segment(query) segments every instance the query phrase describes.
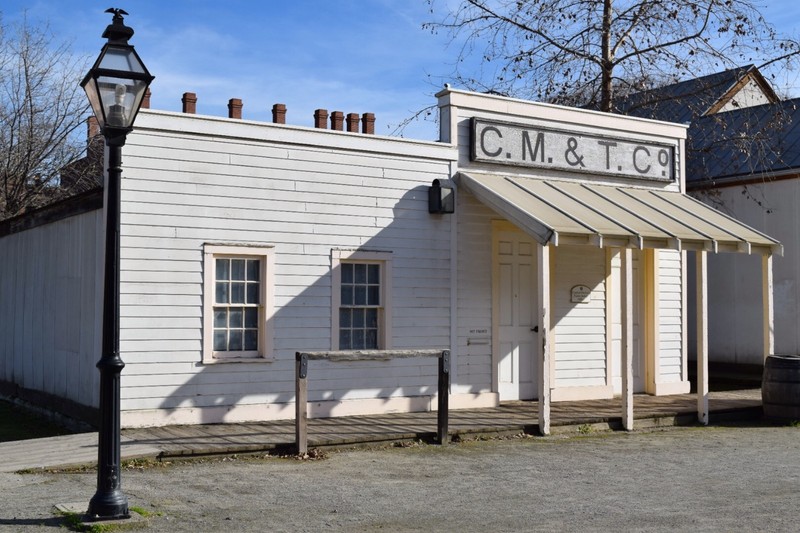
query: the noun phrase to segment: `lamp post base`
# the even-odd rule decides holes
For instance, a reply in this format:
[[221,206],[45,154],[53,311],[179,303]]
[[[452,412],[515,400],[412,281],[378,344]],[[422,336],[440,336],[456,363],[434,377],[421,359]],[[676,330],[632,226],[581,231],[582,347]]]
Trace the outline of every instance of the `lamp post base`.
[[113,490],[109,492],[97,492],[90,501],[87,513],[89,517],[101,519],[105,520],[110,519],[125,519],[130,518],[130,514],[128,506],[128,500],[125,494],[120,490]]

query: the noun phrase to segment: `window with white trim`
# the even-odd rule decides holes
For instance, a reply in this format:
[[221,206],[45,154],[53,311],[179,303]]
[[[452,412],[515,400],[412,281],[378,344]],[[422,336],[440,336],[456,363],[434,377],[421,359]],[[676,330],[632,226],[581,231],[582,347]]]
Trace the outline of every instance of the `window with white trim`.
[[353,350],[386,349],[390,347],[391,331],[389,296],[391,292],[388,282],[391,278],[391,252],[377,252],[333,250],[332,255],[333,279],[333,305],[332,350]]
[[204,248],[204,328],[203,361],[208,363],[226,361],[237,361],[265,359],[269,358],[270,327],[273,308],[272,303],[273,251],[272,247],[254,246],[232,246],[207,244]]

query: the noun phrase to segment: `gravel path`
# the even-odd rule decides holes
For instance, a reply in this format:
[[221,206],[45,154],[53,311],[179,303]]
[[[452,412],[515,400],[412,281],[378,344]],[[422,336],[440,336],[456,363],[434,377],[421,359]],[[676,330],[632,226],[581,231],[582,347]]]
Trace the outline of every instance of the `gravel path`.
[[[123,471],[123,488],[132,505],[157,513],[138,525],[144,530],[180,532],[247,531],[599,531],[622,530],[659,531],[788,531],[800,529],[800,427],[740,427],[683,428],[628,434],[618,433],[566,438],[530,438],[460,443],[443,448],[424,445],[401,448],[331,452],[325,459],[304,461],[277,458],[212,460]],[[60,522],[51,515],[53,503],[88,502],[95,489],[95,472],[48,474],[1,474],[0,531],[51,531]]]

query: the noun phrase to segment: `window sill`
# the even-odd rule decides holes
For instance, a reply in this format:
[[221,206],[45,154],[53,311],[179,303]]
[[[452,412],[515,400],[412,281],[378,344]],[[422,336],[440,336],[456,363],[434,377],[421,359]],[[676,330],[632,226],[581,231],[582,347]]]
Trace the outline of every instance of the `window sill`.
[[235,364],[249,363],[254,364],[271,363],[275,362],[275,358],[251,357],[243,357],[239,358],[233,357],[226,357],[222,358],[206,359],[201,361],[201,365]]

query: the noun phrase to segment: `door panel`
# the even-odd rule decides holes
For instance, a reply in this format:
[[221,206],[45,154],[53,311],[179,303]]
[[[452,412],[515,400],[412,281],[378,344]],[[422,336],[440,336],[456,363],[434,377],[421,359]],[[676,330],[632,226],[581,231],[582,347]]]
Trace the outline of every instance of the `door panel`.
[[498,392],[501,400],[531,399],[536,397],[537,358],[536,343],[537,334],[534,330],[536,326],[536,286],[537,281],[535,248],[536,244],[522,232],[508,231],[497,231],[496,237],[494,273],[496,277],[494,285],[496,291],[495,308],[498,340],[497,344],[496,365]]

